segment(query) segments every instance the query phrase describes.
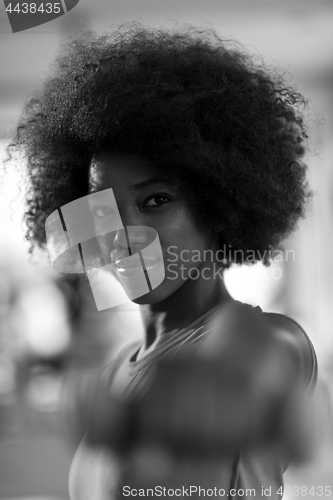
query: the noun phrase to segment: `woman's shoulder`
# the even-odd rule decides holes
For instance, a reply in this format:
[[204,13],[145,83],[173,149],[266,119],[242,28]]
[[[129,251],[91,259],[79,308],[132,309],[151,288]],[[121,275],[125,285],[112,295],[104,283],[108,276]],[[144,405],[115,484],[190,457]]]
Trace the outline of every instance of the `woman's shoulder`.
[[280,313],[263,311],[260,306],[255,306],[242,302],[234,301],[246,309],[249,309],[261,315],[267,324],[273,328],[276,333],[277,339],[288,349],[295,352],[301,363],[301,369],[304,375],[304,381],[307,388],[311,390],[315,388],[318,376],[318,365],[316,353],[313,345],[309,337],[299,323],[287,315]]
[[282,342],[290,346],[291,349],[296,349],[300,356],[301,360],[302,370],[304,371],[305,383],[309,389],[314,389],[317,381],[318,373],[318,365],[316,353],[313,345],[309,337],[299,323],[285,314],[270,312],[263,312],[265,319],[277,332]]

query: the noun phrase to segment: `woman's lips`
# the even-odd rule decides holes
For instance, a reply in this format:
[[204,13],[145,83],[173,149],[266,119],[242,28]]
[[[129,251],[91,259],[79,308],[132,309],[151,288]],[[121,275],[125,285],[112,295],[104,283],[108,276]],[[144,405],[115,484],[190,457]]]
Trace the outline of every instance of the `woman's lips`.
[[111,261],[111,266],[114,272],[119,278],[123,278],[127,280],[132,280],[133,285],[137,280],[140,284],[144,271],[153,272],[160,267],[163,261],[163,257],[155,252],[151,252],[147,251],[146,247],[142,248],[137,247],[132,249],[133,253],[131,256],[127,249],[115,249],[110,253]]
[[[123,272],[127,270],[141,270],[143,266],[142,267],[141,260],[139,265],[137,261],[135,263],[131,262],[129,258],[126,259],[121,259],[116,262],[115,261],[116,268],[117,266],[118,271]],[[157,259],[151,260],[153,259],[143,259],[144,265],[147,270],[153,267],[158,261]]]

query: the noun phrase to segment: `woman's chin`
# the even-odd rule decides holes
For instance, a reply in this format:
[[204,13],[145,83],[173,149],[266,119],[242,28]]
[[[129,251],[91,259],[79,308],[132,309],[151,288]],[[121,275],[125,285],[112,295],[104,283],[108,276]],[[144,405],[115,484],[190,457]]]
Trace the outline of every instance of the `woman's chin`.
[[164,290],[163,292],[163,283],[153,290],[152,290],[147,293],[136,298],[131,299],[132,302],[139,305],[152,304],[157,303],[163,300],[167,296],[165,292]]
[[157,287],[153,290],[141,296],[130,300],[134,303],[140,305],[156,304],[165,300],[172,296],[185,282],[176,283],[167,279],[163,279],[165,280]]

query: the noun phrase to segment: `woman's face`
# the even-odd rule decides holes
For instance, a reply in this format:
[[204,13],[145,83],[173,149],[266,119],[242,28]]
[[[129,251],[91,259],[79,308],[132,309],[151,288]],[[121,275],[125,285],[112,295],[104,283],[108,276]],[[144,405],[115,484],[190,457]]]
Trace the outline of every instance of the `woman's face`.
[[[94,157],[90,169],[90,193],[97,192],[112,188],[122,222],[124,228],[131,226],[131,249],[134,254],[148,246],[150,235],[142,227],[151,228],[158,233],[164,262],[165,278],[159,286],[132,301],[141,304],[152,304],[162,301],[173,294],[188,281],[193,281],[188,274],[200,280],[200,269],[205,266],[205,262],[199,260],[198,256],[208,249],[214,249],[216,245],[216,234],[211,227],[198,220],[178,187],[168,179],[168,174],[162,174],[147,161],[136,156],[118,154],[102,151]],[[105,262],[111,262],[118,274],[125,281],[131,272],[121,261],[128,256],[128,242],[125,230],[118,230],[98,238],[99,246]],[[90,207],[93,215],[96,232],[105,232],[113,212],[106,202],[102,207],[100,203]],[[133,226],[139,227],[136,232]],[[199,270],[193,273],[193,268]]]

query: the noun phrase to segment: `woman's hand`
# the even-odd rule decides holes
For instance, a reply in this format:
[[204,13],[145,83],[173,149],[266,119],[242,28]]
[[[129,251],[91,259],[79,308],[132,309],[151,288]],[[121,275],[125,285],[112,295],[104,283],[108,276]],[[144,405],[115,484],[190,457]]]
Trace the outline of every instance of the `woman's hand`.
[[299,439],[295,437],[294,429],[299,426],[297,410],[300,406],[296,402],[301,393],[298,353],[284,339],[283,335],[265,319],[265,315],[237,302],[225,304],[213,321],[212,330],[199,347],[193,348],[185,346],[172,359],[161,359],[156,364],[145,392],[130,400],[122,399],[104,389],[97,383],[91,391],[91,398],[85,422],[89,424],[88,441],[92,444],[107,445],[129,460],[132,479],[144,484],[168,479],[173,484],[186,474],[193,482],[201,476],[201,483],[209,476],[208,471],[215,477],[220,477],[223,463],[229,463],[229,471],[239,449],[254,446],[264,446],[272,443],[281,442],[289,454],[297,448]]
[[179,351],[176,356],[169,360],[161,360],[157,363],[150,387],[138,402],[136,410],[138,427],[141,433],[147,436],[164,440],[179,454],[229,454],[240,447],[249,446],[281,437],[285,409],[299,389],[299,361],[297,352],[281,339],[280,333],[272,327],[262,314],[243,304],[233,302],[223,307],[218,315],[213,319],[212,331],[197,350],[185,349]]

